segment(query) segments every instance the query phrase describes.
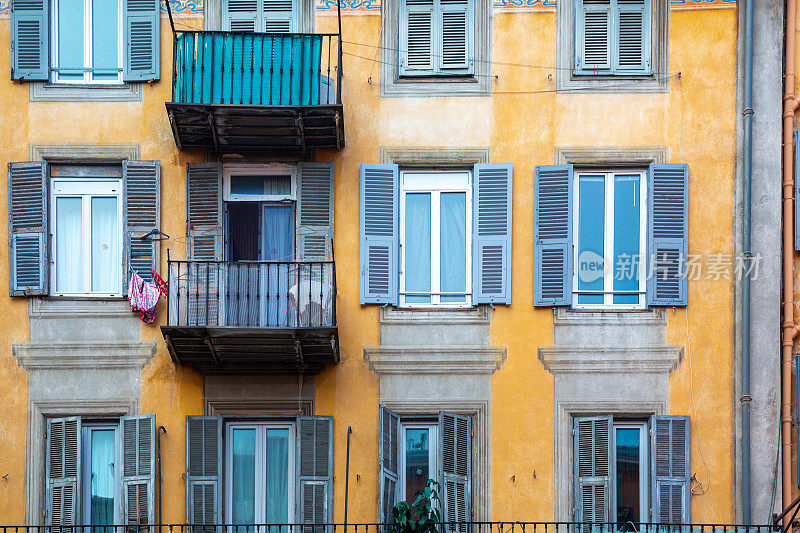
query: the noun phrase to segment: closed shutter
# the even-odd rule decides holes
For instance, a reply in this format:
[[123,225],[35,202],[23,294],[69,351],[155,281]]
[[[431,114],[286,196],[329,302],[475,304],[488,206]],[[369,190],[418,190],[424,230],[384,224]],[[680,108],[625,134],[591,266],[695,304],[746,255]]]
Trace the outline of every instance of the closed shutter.
[[658,415],[651,417],[651,464],[653,484],[651,511],[651,521],[655,523],[674,524],[687,524],[691,522],[690,509],[690,420],[688,416],[674,416]]
[[9,276],[11,296],[48,295],[49,262],[48,251],[48,167],[45,161],[8,164],[9,200]]
[[688,250],[688,166],[684,164],[653,164],[649,167],[648,200],[648,264],[652,271],[648,273],[647,301],[649,305],[680,306],[687,306],[687,279],[685,266]]
[[[297,461],[296,470],[298,474],[296,502],[299,501],[297,522],[305,525],[324,524],[332,524],[333,430],[333,417],[319,416],[297,416]],[[302,531],[312,533],[318,531],[322,528],[306,527]]]
[[511,163],[494,163],[474,165],[473,190],[473,303],[494,303],[511,304],[510,284],[511,278],[512,195],[513,169]]
[[607,71],[611,68],[612,14],[612,0],[575,0],[576,15],[575,48],[576,52],[575,67],[576,74],[591,74],[600,71]]
[[360,281],[360,304],[375,303],[397,305],[398,299],[399,257],[398,208],[398,166],[383,164],[361,164],[361,234],[360,257],[361,266]]
[[263,14],[264,26],[263,31],[269,33],[288,33],[296,31],[294,13],[296,13],[295,4],[294,0],[263,0]]
[[592,523],[601,522],[605,523],[611,521],[611,512],[610,508],[611,496],[610,480],[612,419],[609,415],[596,417],[574,418],[573,464],[574,468],[574,508],[576,512],[575,521],[584,523],[581,531],[589,531]]
[[379,509],[379,523],[390,523],[394,521],[393,509],[397,503],[398,491],[399,423],[399,416],[381,404],[379,414],[379,468],[381,497]]
[[[223,455],[222,440],[222,418],[218,416],[186,416],[186,522],[192,524],[220,524],[222,520],[221,480]],[[213,530],[195,528],[194,532]]]
[[123,81],[147,81],[159,79],[160,71],[160,0],[123,0],[125,58],[123,76]]
[[443,521],[448,523],[472,521],[471,479],[472,475],[472,421],[470,417],[439,411],[439,425],[440,437],[439,441],[440,473],[439,479],[443,496]]
[[11,4],[11,79],[16,80],[34,80],[47,81],[49,77],[49,0],[14,0]]
[[534,242],[534,306],[548,306],[570,305],[573,270],[573,165],[549,165],[535,167]]
[[223,259],[222,206],[222,165],[218,163],[188,163],[186,170],[188,255],[192,260],[203,260],[214,261]]
[[152,282],[152,269],[159,270],[159,241],[155,239],[142,239],[142,237],[160,226],[160,161],[123,161],[124,204],[125,224],[126,280],[130,268],[146,281]]
[[259,0],[223,0],[223,5],[222,9],[223,15],[223,26],[225,31],[241,31],[252,32],[256,31],[258,22]]
[[473,26],[472,17],[474,11],[471,0],[440,0],[440,15],[438,20],[440,40],[439,67],[444,74],[468,74],[472,72],[473,63],[472,50],[472,30]]
[[[71,418],[47,419],[46,460],[47,483],[46,492],[46,526],[73,526],[78,523],[80,515],[80,501],[81,417],[69,417]],[[63,529],[52,529],[54,533],[71,531],[71,527]]]
[[434,0],[401,0],[400,9],[401,33],[400,75],[413,75],[432,74],[434,70],[434,39],[435,15]]
[[155,439],[156,435],[155,414],[122,417],[120,421],[120,433],[122,437],[122,452],[123,466],[122,477],[123,523],[129,526],[155,523],[154,499],[155,491]]
[[333,163],[299,163],[297,248],[299,261],[315,261],[330,260],[332,256],[333,220],[334,168]]
[[651,61],[650,56],[650,0],[616,0],[618,7],[614,33],[617,46],[613,67],[616,74],[649,74]]

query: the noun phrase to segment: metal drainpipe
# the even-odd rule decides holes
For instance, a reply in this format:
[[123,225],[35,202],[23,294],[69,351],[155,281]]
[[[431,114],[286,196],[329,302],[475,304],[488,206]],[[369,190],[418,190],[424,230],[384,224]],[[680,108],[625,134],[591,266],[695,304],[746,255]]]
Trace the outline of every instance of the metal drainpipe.
[[741,399],[742,409],[742,475],[743,523],[751,524],[751,449],[750,426],[750,365],[751,291],[749,272],[751,257],[751,205],[752,183],[752,121],[753,117],[752,90],[753,64],[753,0],[745,0],[744,83],[744,107],[743,158],[744,180],[743,205],[743,256],[747,266],[742,282],[742,395]]
[[782,233],[783,279],[783,324],[781,368],[781,446],[782,506],[784,510],[792,504],[792,488],[791,399],[792,395],[791,380],[792,351],[795,334],[794,312],[793,239],[794,214],[793,208],[793,145],[794,114],[799,104],[795,96],[795,42],[796,20],[796,0],[786,0],[785,61],[785,81],[783,123],[783,166],[782,197],[783,225]]

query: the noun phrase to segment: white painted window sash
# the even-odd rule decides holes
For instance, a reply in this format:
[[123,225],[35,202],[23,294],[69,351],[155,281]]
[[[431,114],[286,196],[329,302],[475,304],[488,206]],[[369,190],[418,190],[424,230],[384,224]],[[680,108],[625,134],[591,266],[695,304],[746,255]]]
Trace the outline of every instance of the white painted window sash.
[[122,495],[118,493],[121,485],[121,445],[119,431],[119,422],[103,422],[99,423],[82,423],[81,428],[81,483],[80,506],[82,517],[80,523],[87,525],[91,524],[91,486],[92,448],[93,430],[114,430],[114,453],[115,457],[114,468],[114,524],[121,524],[122,508]]
[[[297,196],[297,166],[293,165],[279,164],[259,165],[237,164],[235,165],[223,165],[223,199],[226,201],[245,201],[252,202],[275,201],[275,202],[282,201],[296,200]],[[231,178],[239,175],[260,176],[291,175],[291,191],[289,195],[253,195],[231,194]]]
[[612,444],[611,487],[611,514],[612,522],[616,522],[617,500],[616,474],[617,456],[616,429],[639,429],[639,485],[640,515],[638,519],[641,523],[650,523],[650,501],[649,496],[651,479],[650,478],[649,439],[648,422],[643,421],[623,422],[612,421]]
[[[438,444],[439,434],[438,424],[434,423],[405,423],[401,422],[400,427],[399,457],[398,466],[398,473],[400,488],[398,501],[406,500],[413,495],[408,495],[405,493],[406,485],[406,433],[408,430],[421,429],[427,429],[429,438],[428,446],[429,448],[429,478],[434,479],[441,484],[442,480],[437,479],[439,470]],[[442,493],[443,487],[440,487],[440,494]]]

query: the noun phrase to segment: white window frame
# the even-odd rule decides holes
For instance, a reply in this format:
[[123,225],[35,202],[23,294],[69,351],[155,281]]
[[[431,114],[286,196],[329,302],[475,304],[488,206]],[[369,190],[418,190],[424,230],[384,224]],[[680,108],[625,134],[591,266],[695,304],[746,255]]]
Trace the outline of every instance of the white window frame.
[[[265,511],[265,506],[258,503],[264,501],[265,495],[264,488],[266,482],[264,476],[259,477],[258,472],[265,472],[266,462],[266,429],[288,429],[288,503],[287,516],[290,523],[294,522],[295,510],[295,493],[296,475],[295,471],[296,453],[296,430],[294,422],[275,422],[226,422],[225,427],[225,462],[224,466],[225,478],[224,486],[225,508],[225,523],[232,523],[233,511],[232,507],[233,457],[233,431],[237,429],[253,429],[255,433],[255,459],[256,485],[254,489],[255,507],[254,523],[259,524],[266,524]],[[235,528],[230,528],[231,533],[236,533]]]
[[640,437],[639,449],[640,475],[639,497],[640,501],[640,513],[639,520],[641,524],[650,522],[649,514],[650,506],[649,496],[651,483],[650,474],[649,425],[647,421],[622,421],[618,422],[612,419],[612,463],[610,479],[611,485],[612,522],[616,522],[617,504],[616,470],[617,460],[616,429],[638,429]]
[[53,70],[50,78],[52,83],[78,85],[118,85],[123,83],[122,79],[124,55],[123,40],[124,29],[123,24],[123,0],[116,0],[118,7],[118,21],[117,44],[118,54],[117,79],[94,79],[92,59],[92,11],[93,3],[102,0],[83,0],[84,8],[84,21],[83,58],[84,66],[83,79],[62,79],[59,74],[58,19],[59,0],[51,0],[51,55],[53,59]]
[[[121,481],[121,444],[119,432],[119,421],[113,422],[82,422],[81,429],[81,492],[79,496],[81,503],[81,524],[89,525],[91,520],[91,453],[92,431],[97,430],[114,430],[114,453],[115,457],[114,468],[114,517],[112,525],[120,523],[122,514],[122,497],[120,493]],[[100,528],[92,528],[93,531]]]
[[[50,223],[51,283],[53,296],[107,297],[121,297],[124,270],[123,251],[123,186],[121,178],[101,178],[97,179],[77,178],[56,178],[51,181],[51,200],[52,210]],[[116,217],[119,233],[117,237],[117,249],[113,252],[118,266],[117,277],[117,290],[113,292],[91,292],[92,267],[91,252],[91,201],[93,197],[113,197],[117,198],[117,212]],[[82,198],[82,241],[84,245],[82,252],[82,278],[84,291],[78,292],[59,292],[57,284],[57,271],[58,267],[56,251],[57,198]]]
[[[572,297],[572,307],[576,309],[643,309],[647,307],[646,292],[648,268],[647,241],[647,173],[642,170],[597,170],[575,171],[574,176],[574,202],[573,231],[574,239]],[[614,208],[613,204],[614,192],[614,175],[633,175],[637,173],[640,177],[640,190],[639,199],[640,203],[639,248],[639,285],[638,290],[639,300],[638,304],[613,304],[613,297],[614,265],[607,260],[613,258],[614,244]],[[605,183],[604,238],[604,302],[600,304],[579,304],[578,300],[580,225],[580,198],[579,189],[581,176],[604,176]]]
[[441,480],[438,479],[439,475],[439,464],[440,458],[438,457],[439,441],[439,428],[438,423],[432,422],[401,422],[400,427],[399,457],[398,464],[399,471],[398,480],[400,486],[399,497],[399,501],[403,501],[407,500],[409,496],[405,494],[406,488],[406,432],[410,429],[427,429],[429,437],[429,478],[434,479],[441,484]]
[[[428,308],[432,307],[451,308],[466,308],[472,306],[472,195],[472,172],[467,170],[449,171],[425,171],[409,170],[400,172],[400,197],[399,220],[400,252],[400,281],[399,306],[410,308]],[[465,192],[466,201],[465,236],[466,234],[465,281],[465,302],[440,302],[440,197],[442,192]],[[430,288],[431,302],[406,302],[405,276],[406,248],[405,220],[406,212],[406,193],[431,193],[431,284]],[[439,221],[438,225],[433,221]]]
[[[226,201],[237,201],[260,202],[271,201],[276,202],[289,200],[296,201],[297,193],[297,165],[291,165],[281,164],[259,165],[236,164],[236,165],[223,165],[223,199]],[[243,175],[261,175],[265,176],[276,175],[287,175],[291,175],[291,191],[289,195],[251,195],[231,194],[231,177]]]

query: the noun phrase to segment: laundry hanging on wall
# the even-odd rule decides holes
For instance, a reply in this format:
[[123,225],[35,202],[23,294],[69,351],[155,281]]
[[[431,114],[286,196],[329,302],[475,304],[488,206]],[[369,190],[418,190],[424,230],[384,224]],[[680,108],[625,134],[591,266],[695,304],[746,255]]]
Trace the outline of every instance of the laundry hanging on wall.
[[160,296],[161,296],[161,291],[155,284],[147,282],[140,277],[135,271],[131,271],[131,276],[128,289],[128,297],[130,301],[132,312],[138,312],[142,321],[146,323],[152,323],[155,319],[156,312]]

